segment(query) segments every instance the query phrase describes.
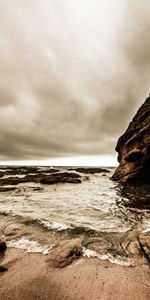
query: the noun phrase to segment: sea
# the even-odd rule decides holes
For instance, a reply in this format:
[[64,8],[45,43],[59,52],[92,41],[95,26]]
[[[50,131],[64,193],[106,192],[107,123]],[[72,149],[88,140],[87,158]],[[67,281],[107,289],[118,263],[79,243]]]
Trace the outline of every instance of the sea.
[[[108,172],[103,172],[91,174],[81,174],[74,170],[74,168],[70,168],[69,172],[76,172],[82,176],[82,183],[78,184],[70,183],[43,184],[30,182],[22,183],[15,185],[7,184],[6,189],[0,191],[0,235],[6,240],[8,247],[21,249],[27,252],[40,252],[47,255],[59,240],[69,239],[81,236],[84,236],[85,243],[83,245],[83,256],[92,257],[97,257],[101,259],[108,259],[113,262],[124,265],[132,265],[132,260],[120,251],[120,245],[123,240],[127,238],[128,234],[132,232],[145,232],[150,230],[150,211],[146,201],[140,206],[142,200],[150,196],[150,187],[145,185],[140,186],[122,185],[111,180],[115,168],[107,168]],[[16,176],[24,177],[24,175],[17,175],[17,166],[14,170],[14,175],[8,173],[9,166],[2,166],[0,170],[3,174],[0,179],[5,178],[9,179]],[[37,171],[42,173],[47,172],[49,167],[44,167],[35,167]],[[68,167],[58,167],[59,172],[68,172]],[[34,171],[28,168],[28,174],[34,175]]]

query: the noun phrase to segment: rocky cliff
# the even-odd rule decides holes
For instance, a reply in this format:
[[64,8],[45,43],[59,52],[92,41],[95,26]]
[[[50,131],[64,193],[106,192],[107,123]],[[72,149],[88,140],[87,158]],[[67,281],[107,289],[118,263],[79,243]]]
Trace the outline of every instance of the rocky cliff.
[[118,152],[118,159],[119,165],[115,172],[113,176],[113,180],[124,182],[133,182],[140,181],[146,183],[150,183],[150,95],[146,100],[144,104],[140,107],[132,121],[123,135],[119,139],[115,150]]

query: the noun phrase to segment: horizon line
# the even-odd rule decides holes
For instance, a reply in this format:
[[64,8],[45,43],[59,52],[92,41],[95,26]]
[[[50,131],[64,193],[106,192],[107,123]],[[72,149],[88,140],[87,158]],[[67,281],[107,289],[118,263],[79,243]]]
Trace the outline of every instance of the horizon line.
[[0,166],[20,166],[24,165],[33,166],[65,166],[82,166],[87,167],[91,166],[96,167],[94,166],[101,167],[117,167],[118,164],[117,159],[115,155],[79,155],[81,156],[76,156],[58,157],[46,159],[28,160],[0,160]]

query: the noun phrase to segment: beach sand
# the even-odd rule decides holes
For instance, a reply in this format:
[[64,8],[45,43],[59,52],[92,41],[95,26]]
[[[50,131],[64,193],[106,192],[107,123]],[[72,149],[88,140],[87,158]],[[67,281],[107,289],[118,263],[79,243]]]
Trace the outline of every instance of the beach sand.
[[82,257],[74,261],[69,265],[62,268],[54,268],[49,262],[48,256],[40,254],[26,253],[21,250],[15,249],[8,249],[1,258],[0,264],[8,268],[8,271],[0,273],[0,299],[5,300],[57,300],[150,300],[150,272],[148,264],[141,264],[131,267],[124,267],[105,261],[95,258],[84,258]]

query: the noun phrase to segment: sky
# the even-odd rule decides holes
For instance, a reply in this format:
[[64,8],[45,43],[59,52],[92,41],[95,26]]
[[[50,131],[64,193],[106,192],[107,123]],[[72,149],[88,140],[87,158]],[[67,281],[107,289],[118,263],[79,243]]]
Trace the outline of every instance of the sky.
[[150,20],[149,16],[150,6],[149,0],[45,0],[0,0],[0,118],[0,162],[11,161],[32,161],[71,157],[73,163],[73,157],[86,157],[105,157],[106,161],[110,156],[115,157],[115,148],[118,138],[126,129],[137,109],[149,94],[150,69]]

